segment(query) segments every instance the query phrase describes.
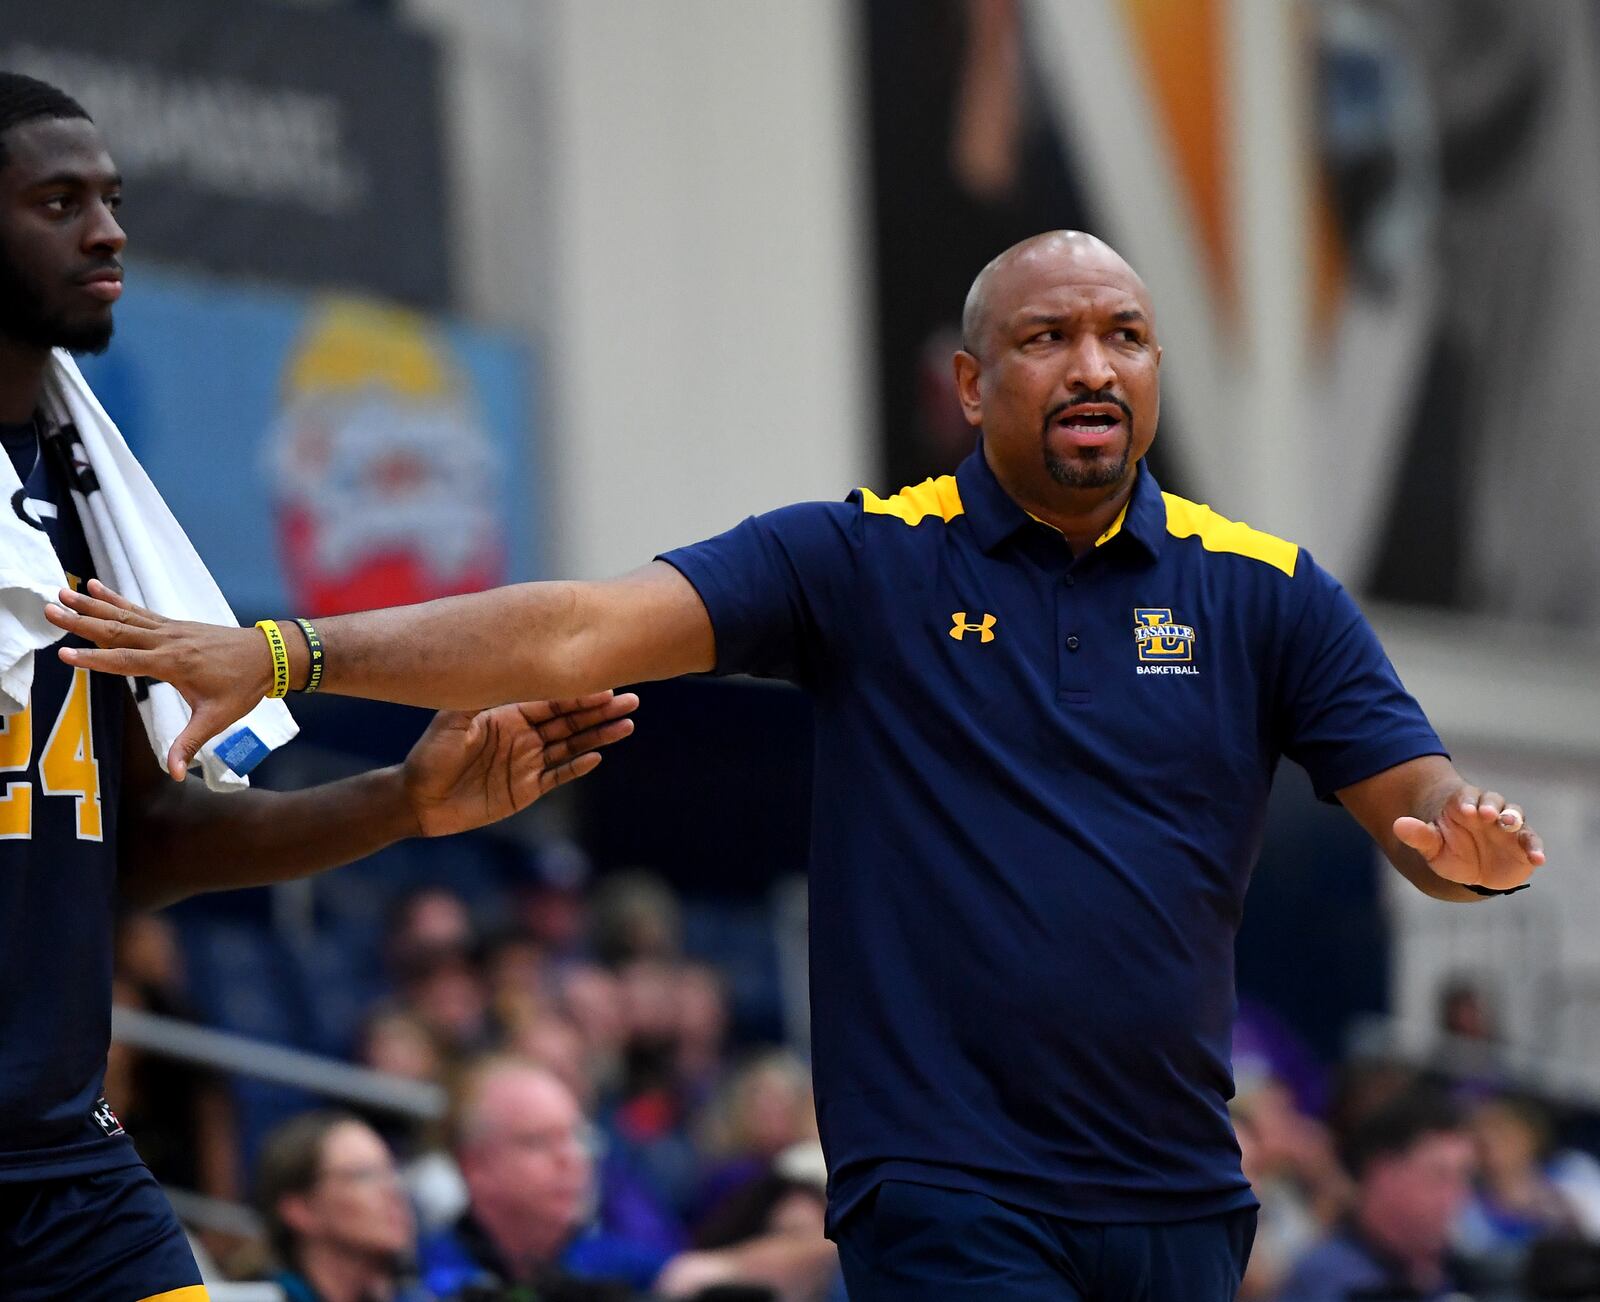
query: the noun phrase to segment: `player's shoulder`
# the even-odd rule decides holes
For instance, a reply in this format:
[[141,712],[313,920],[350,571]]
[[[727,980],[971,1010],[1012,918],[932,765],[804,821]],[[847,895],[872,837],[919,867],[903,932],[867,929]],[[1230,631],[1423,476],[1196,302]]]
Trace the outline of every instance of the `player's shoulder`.
[[[1274,571],[1290,579],[1311,563],[1308,554],[1296,543],[1221,514],[1208,506],[1163,490],[1161,496],[1165,512],[1166,531],[1170,538],[1192,542],[1204,554],[1215,557],[1239,557],[1263,567],[1262,573],[1269,574]],[[1251,573],[1255,567],[1249,566],[1244,569]]]

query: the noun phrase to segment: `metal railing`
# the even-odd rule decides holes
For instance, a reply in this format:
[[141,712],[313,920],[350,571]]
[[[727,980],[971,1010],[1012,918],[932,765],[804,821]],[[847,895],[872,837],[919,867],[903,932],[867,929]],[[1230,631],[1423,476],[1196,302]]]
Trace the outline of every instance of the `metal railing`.
[[[303,1089],[338,1101],[422,1120],[438,1119],[446,1108],[443,1088],[359,1067],[341,1061],[134,1008],[113,1008],[112,1039],[141,1050],[215,1070]],[[165,1191],[182,1223],[192,1229],[255,1237],[264,1233],[259,1216],[246,1205],[169,1187]],[[283,1290],[273,1283],[240,1283],[206,1280],[212,1302],[285,1302]]]
[[297,1087],[349,1103],[427,1120],[443,1115],[446,1095],[441,1087],[355,1066],[345,1062],[138,1009],[115,1007],[112,1020],[113,1039],[153,1053],[270,1082]]

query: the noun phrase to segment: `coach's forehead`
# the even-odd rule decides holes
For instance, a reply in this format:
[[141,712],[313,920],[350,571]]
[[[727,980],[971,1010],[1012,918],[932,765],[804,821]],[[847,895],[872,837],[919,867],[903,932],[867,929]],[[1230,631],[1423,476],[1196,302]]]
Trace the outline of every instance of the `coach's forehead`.
[[1024,240],[992,259],[979,273],[970,287],[962,312],[963,347],[981,356],[985,354],[995,327],[1015,318],[1027,306],[1068,311],[1081,310],[1097,297],[1114,301],[1105,305],[1115,312],[1136,306],[1154,329],[1154,309],[1142,280],[1116,251],[1096,237],[1079,231],[1052,231]]
[[989,322],[1002,322],[1037,301],[1092,297],[1113,297],[1132,300],[1149,315],[1151,308],[1147,289],[1128,263],[1110,246],[1091,236],[1075,232],[1049,234],[1010,249],[990,268],[985,295]]

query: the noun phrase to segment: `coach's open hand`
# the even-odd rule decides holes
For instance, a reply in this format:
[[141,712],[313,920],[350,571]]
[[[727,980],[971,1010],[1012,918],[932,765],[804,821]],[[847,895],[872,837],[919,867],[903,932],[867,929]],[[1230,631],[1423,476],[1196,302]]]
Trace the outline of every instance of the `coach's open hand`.
[[600,763],[599,748],[630,735],[633,721],[625,717],[638,705],[637,695],[604,692],[570,701],[511,704],[477,712],[441,711],[412,749],[402,769],[406,801],[416,817],[418,836],[444,836],[487,825],[521,810],[551,790],[589,772]]
[[1393,829],[1398,840],[1421,855],[1434,875],[1450,881],[1502,891],[1524,884],[1546,859],[1540,837],[1525,825],[1521,808],[1504,800],[1498,793],[1464,785],[1446,797],[1432,821],[1409,817],[1398,818]]

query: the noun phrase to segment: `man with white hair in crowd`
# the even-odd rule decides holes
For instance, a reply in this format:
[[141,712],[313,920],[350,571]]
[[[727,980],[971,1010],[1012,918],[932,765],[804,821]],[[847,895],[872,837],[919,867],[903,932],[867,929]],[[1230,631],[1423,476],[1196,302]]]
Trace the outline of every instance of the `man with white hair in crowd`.
[[450,1141],[469,1195],[468,1209],[452,1228],[424,1238],[420,1254],[423,1282],[443,1298],[475,1286],[523,1286],[582,1298],[584,1282],[595,1285],[594,1299],[622,1296],[605,1288],[609,1283],[681,1298],[713,1285],[739,1283],[766,1286],[782,1299],[805,1299],[825,1293],[837,1270],[837,1252],[822,1235],[774,1233],[720,1251],[681,1253],[670,1257],[607,1234],[585,1230],[593,1208],[594,1168],[590,1127],[571,1091],[553,1073],[520,1059],[497,1055],[482,1060],[466,1072],[454,1095],[448,1125]]

